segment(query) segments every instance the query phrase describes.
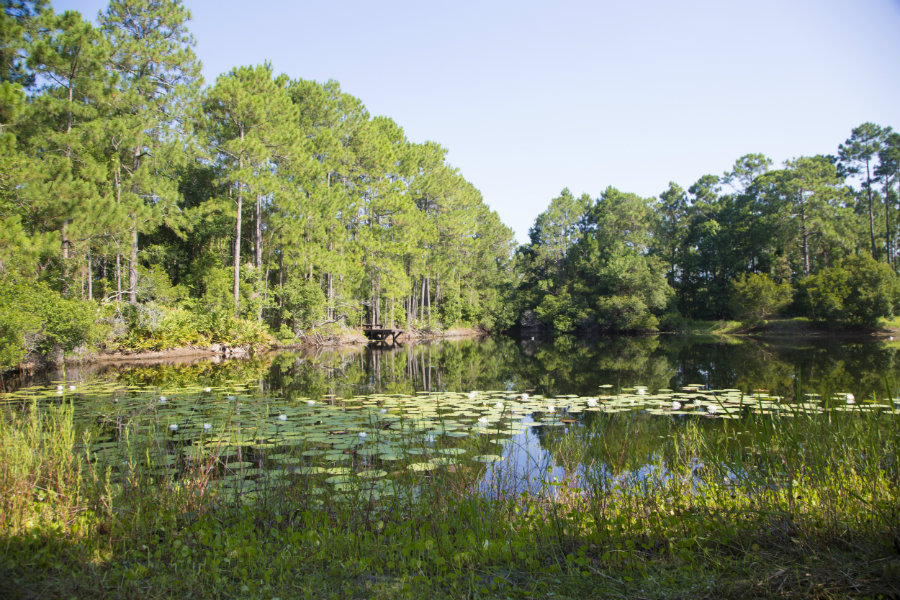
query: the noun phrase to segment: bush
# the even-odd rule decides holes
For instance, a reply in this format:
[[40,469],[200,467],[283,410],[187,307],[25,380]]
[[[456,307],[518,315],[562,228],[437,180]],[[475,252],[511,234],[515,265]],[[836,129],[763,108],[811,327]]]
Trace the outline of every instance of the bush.
[[800,301],[810,318],[821,321],[828,321],[851,326],[876,327],[880,318],[900,313],[900,278],[887,264],[878,262],[866,255],[847,257],[843,262],[804,279],[799,285]]
[[29,354],[34,352],[45,356],[69,352],[82,345],[92,343],[99,338],[99,329],[95,321],[97,306],[93,301],[66,299],[43,283],[12,281],[0,283],[0,369],[17,365]]
[[281,304],[279,315],[281,322],[289,324],[294,334],[312,326],[314,322],[322,318],[326,300],[320,286],[316,281],[312,281],[301,278],[295,278],[289,280],[277,293]]
[[789,305],[792,299],[792,289],[789,283],[776,284],[767,274],[755,274],[743,274],[733,282],[730,300],[730,305],[735,317],[741,320],[745,326],[753,326],[761,324],[768,317],[776,314]]

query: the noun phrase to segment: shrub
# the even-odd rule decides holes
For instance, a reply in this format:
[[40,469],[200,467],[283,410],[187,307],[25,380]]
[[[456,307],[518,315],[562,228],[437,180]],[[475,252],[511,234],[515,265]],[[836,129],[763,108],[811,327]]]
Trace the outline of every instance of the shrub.
[[0,369],[17,365],[30,353],[34,352],[44,355],[69,352],[82,345],[94,342],[99,336],[99,329],[95,321],[97,307],[93,301],[66,299],[43,283],[11,280],[0,283]]
[[887,264],[878,262],[866,255],[847,257],[843,262],[800,281],[800,300],[810,318],[822,321],[829,321],[852,326],[875,327],[881,317],[890,317],[900,312],[900,279]]
[[735,317],[741,320],[745,326],[757,326],[770,316],[775,315],[789,305],[792,299],[792,290],[790,284],[786,282],[778,285],[768,274],[743,274],[733,282],[730,300],[730,305]]

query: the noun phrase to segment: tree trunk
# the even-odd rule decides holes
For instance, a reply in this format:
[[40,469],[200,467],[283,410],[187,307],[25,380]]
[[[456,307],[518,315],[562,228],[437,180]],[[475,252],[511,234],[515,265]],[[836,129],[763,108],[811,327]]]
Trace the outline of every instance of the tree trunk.
[[870,231],[871,249],[873,259],[877,259],[876,243],[874,221],[873,202],[871,190],[871,185],[869,161],[867,159],[866,161],[867,180],[866,185]]
[[240,303],[240,257],[242,206],[242,186],[238,182],[237,201],[237,206],[235,232],[234,248],[233,252],[234,256],[233,298],[234,304],[234,314],[237,319],[239,317]]
[[137,283],[138,239],[138,222],[136,214],[133,218],[131,234],[132,233],[130,258],[129,267],[129,301],[132,305],[137,303],[136,293]]
[[261,270],[262,264],[262,249],[261,226],[261,206],[262,202],[261,198],[261,194],[256,194],[255,211],[255,260],[257,271]]
[[803,193],[801,189],[800,196],[800,213],[801,225],[802,249],[804,264],[804,272],[806,276],[809,276],[810,272],[809,247],[808,242],[808,232],[806,224],[805,205],[803,198]]
[[93,301],[93,284],[92,286],[93,276],[92,256],[89,248],[87,255],[87,271],[88,281],[87,279],[88,287],[88,299]]
[[[234,271],[233,292],[234,312],[235,318],[239,318],[240,302],[240,253],[241,235],[242,203],[243,187],[241,182],[237,182],[237,202],[235,232],[234,249]],[[244,129],[242,125],[239,130],[241,145],[243,149],[244,135]],[[238,161],[239,165],[239,172],[242,172],[243,166],[243,157],[241,156]]]

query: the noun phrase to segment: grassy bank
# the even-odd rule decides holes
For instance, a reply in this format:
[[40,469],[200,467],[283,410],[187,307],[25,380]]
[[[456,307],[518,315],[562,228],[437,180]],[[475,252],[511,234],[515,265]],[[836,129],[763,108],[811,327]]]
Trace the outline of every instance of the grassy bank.
[[489,484],[483,483],[484,469],[441,469],[399,477],[392,493],[376,498],[362,486],[344,486],[339,494],[325,482],[327,473],[269,484],[261,472],[255,492],[226,496],[214,481],[221,475],[217,453],[192,455],[175,474],[159,475],[153,464],[166,460],[167,449],[151,443],[136,444],[126,423],[120,440],[128,459],[120,466],[104,467],[87,452],[93,432],[75,430],[72,407],[63,404],[3,409],[0,431],[0,594],[4,598],[304,598],[529,597],[694,598],[790,598],[895,597],[900,591],[900,429],[896,413],[773,416],[751,415],[708,432],[698,421],[671,422],[663,449],[650,454],[603,434],[603,421],[549,437],[547,443],[567,480],[522,481],[514,469],[497,471]]
[[780,336],[843,335],[866,336],[872,335],[900,337],[900,317],[880,320],[877,328],[851,328],[825,324],[803,317],[772,319],[767,320],[758,325],[750,326],[737,321],[727,320],[706,321],[685,319],[673,327],[671,332],[676,333],[696,335],[724,335],[751,334],[761,336]]

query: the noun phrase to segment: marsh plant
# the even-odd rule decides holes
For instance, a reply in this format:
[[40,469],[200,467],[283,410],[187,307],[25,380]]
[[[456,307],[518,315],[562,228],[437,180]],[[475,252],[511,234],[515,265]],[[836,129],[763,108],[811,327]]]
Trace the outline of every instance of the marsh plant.
[[169,597],[452,597],[532,597],[553,590],[573,596],[696,595],[791,597],[896,594],[900,515],[898,415],[892,403],[833,394],[787,403],[775,398],[692,388],[680,392],[606,388],[594,397],[525,395],[505,391],[282,400],[256,396],[238,384],[162,390],[101,384],[22,391],[5,397],[0,420],[0,530],[5,551],[0,559],[0,587],[7,597],[143,597],[150,590]]

